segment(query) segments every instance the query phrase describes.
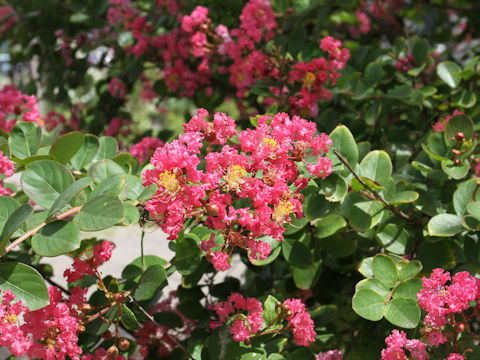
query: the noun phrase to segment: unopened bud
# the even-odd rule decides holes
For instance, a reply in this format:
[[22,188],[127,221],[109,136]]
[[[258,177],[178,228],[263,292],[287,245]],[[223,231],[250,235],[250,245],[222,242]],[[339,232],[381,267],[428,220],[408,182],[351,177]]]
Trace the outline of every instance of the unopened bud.
[[125,298],[124,294],[119,292],[120,293],[116,293],[112,295],[113,299],[116,303],[124,303],[122,302],[126,299]]
[[84,332],[86,330],[85,326],[81,325],[78,326],[78,331],[80,332]]
[[461,164],[462,160],[459,159],[455,159],[454,162],[455,165],[457,165]]
[[84,313],[88,313],[92,311],[92,309],[93,309],[91,305],[87,303],[85,303],[81,305],[80,310],[81,311]]
[[210,216],[217,216],[219,212],[219,206],[215,204],[209,204],[206,206],[207,214]]
[[282,311],[285,312],[289,312],[290,310],[289,306],[287,304],[283,304],[282,307]]
[[117,347],[114,345],[112,345],[107,351],[106,353],[107,359],[111,359],[112,360],[116,359],[119,355],[119,351]]
[[459,141],[463,141],[465,137],[466,136],[462,133],[464,132],[457,132],[456,135],[456,139]]
[[121,351],[125,351],[129,348],[130,344],[129,341],[125,338],[123,338],[119,341],[118,346],[118,347]]

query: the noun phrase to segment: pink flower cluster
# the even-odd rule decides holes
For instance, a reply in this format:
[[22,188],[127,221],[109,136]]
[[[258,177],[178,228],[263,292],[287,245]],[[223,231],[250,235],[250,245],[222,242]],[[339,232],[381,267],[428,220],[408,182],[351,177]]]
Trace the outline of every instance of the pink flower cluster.
[[343,360],[343,356],[341,352],[338,350],[328,350],[330,351],[320,353],[315,355],[315,360]]
[[[146,206],[152,218],[158,221],[164,232],[168,233],[170,241],[176,239],[186,218],[206,216],[205,223],[224,237],[219,250],[212,236],[209,241],[203,240],[201,247],[207,253],[207,257],[219,271],[229,269],[228,259],[235,246],[249,251],[250,260],[265,259],[271,251],[270,244],[258,239],[266,235],[282,241],[284,230],[284,224],[290,222],[292,213],[298,218],[302,217],[302,194],[298,192],[306,187],[310,179],[299,177],[298,163],[303,163],[313,177],[327,177],[331,172],[332,162],[323,155],[327,153],[332,142],[324,133],[316,135],[316,124],[295,116],[291,118],[283,112],[274,116],[259,116],[257,128],[236,132],[234,120],[222,113],[214,114],[212,123],[208,121],[208,112],[201,108],[188,124],[184,125],[185,134],[180,135],[178,139],[157,148],[151,160],[154,169],[144,172],[144,185],[156,184],[160,188]],[[201,150],[205,142],[207,146],[205,159],[205,170],[200,170],[199,165],[202,161]],[[239,200],[250,205],[235,208],[232,204]],[[232,142],[226,144],[236,133],[240,144]],[[305,161],[308,156],[316,162],[312,163]]]
[[[422,340],[414,339],[409,341],[403,331],[393,330],[392,334],[386,338],[387,348],[382,350],[381,359],[388,360],[407,359],[406,350],[413,359],[424,360],[430,358],[428,354],[428,347],[433,349],[445,343],[450,351],[457,351],[461,348],[465,354],[471,349],[463,349],[458,340],[458,334],[462,333],[468,326],[467,322],[472,317],[463,313],[470,308],[471,302],[480,300],[480,279],[474,278],[467,271],[456,273],[452,278],[449,273],[439,268],[433,270],[430,278],[423,277],[422,288],[417,295],[419,304],[426,312],[424,320],[425,327],[421,330]],[[455,352],[449,354],[448,360],[463,360],[465,356]],[[455,314],[461,314],[461,317],[456,317]]]
[[114,245],[110,242],[108,240],[104,240],[103,242],[95,244],[93,247],[93,253],[91,256],[85,255],[85,258],[75,257],[72,266],[73,269],[65,269],[64,276],[69,283],[73,283],[77,281],[82,279],[84,275],[89,275],[93,276],[98,267],[110,259]]
[[289,97],[289,102],[294,112],[304,116],[316,116],[318,113],[318,107],[317,102],[323,98],[327,99],[331,97],[331,93],[324,86],[328,82],[330,86],[334,86],[340,74],[337,70],[343,69],[350,56],[350,51],[342,46],[341,41],[337,40],[329,35],[321,40],[320,48],[328,54],[328,58],[317,58],[308,63],[300,62],[294,65],[289,74],[289,79],[290,83],[301,83],[301,89],[296,93]]
[[5,85],[0,91],[0,129],[1,129],[9,133],[18,120],[35,122],[40,125],[43,125],[43,121],[38,108],[36,96],[23,94],[13,85]]
[[[15,168],[14,169],[14,164],[9,160],[7,156],[3,156],[3,152],[1,150],[0,153],[0,175],[2,174],[6,176],[4,177],[9,177],[13,175]],[[7,196],[12,194],[12,190],[9,188],[5,188],[4,185],[4,180],[0,178],[0,196],[2,196],[7,195]]]
[[386,338],[385,341],[387,345],[387,348],[382,350],[381,355],[381,360],[391,360],[408,359],[405,352],[405,349],[409,351],[411,356],[413,359],[422,360],[428,359],[429,357],[426,352],[426,344],[417,339],[411,340],[407,340],[406,334],[403,331],[393,330],[391,335]]
[[[52,286],[48,289],[50,304],[38,310],[30,311],[19,302],[13,303],[15,296],[9,291],[4,292],[2,302],[0,306],[0,346],[8,347],[11,353],[16,356],[27,355],[31,358],[42,359],[64,359],[68,357],[74,360],[78,360],[82,351],[77,344],[79,328],[78,311],[72,306],[83,302],[86,291],[75,288],[69,302],[63,301],[61,291]],[[23,322],[18,318],[23,312]]]
[[[160,1],[152,15],[140,16],[142,10],[130,1],[120,0],[111,0],[108,18],[112,25],[119,26],[133,33],[134,44],[126,47],[125,51],[138,56],[145,56],[153,62],[160,63],[163,80],[169,89],[183,96],[191,96],[202,88],[208,96],[213,92],[210,83],[212,77],[217,73],[221,75],[229,73],[229,80],[236,90],[238,97],[243,98],[255,82],[262,79],[272,80],[271,90],[285,106],[291,104],[295,113],[314,116],[318,113],[317,101],[331,96],[325,87],[334,85],[339,75],[338,70],[343,68],[349,57],[349,51],[341,47],[341,42],[330,37],[323,38],[321,48],[326,52],[327,58],[318,58],[307,64],[287,60],[281,54],[265,49],[264,43],[274,39],[278,25],[269,0],[249,0],[245,5],[240,15],[238,28],[229,29],[222,24],[214,25],[208,15],[209,9],[203,6],[196,6],[190,14],[178,13],[180,6],[173,6],[175,2]],[[153,25],[161,15],[166,5],[171,15],[176,15],[176,24],[170,29],[160,35],[152,31]],[[276,85],[288,83],[292,90],[282,85],[280,90]],[[295,90],[298,84],[302,84],[300,91]],[[293,93],[287,98],[289,92]]]
[[[213,308],[219,318],[219,321],[212,321],[209,326],[212,330],[222,325],[230,320],[232,325],[229,331],[235,341],[249,341],[253,336],[267,333],[280,332],[286,329],[290,330],[293,334],[296,344],[302,346],[309,346],[310,342],[314,342],[316,334],[314,330],[314,323],[310,316],[305,310],[305,305],[298,299],[289,299],[277,308],[281,309],[277,317],[272,323],[266,324],[263,318],[263,307],[261,302],[254,298],[246,298],[238,293],[233,293],[228,297],[228,301],[217,303]],[[271,330],[277,325],[282,325],[284,320],[287,320],[287,324],[282,328],[278,330]],[[240,311],[246,311],[246,316]]]
[[127,120],[116,117],[110,121],[104,134],[107,136],[117,136],[120,132],[123,136],[127,136],[130,132],[130,122]]
[[[461,313],[469,308],[471,302],[480,298],[480,280],[471,276],[466,271],[457,273],[451,278],[449,273],[437,268],[433,270],[430,278],[423,278],[423,287],[417,295],[420,305],[427,313],[424,320],[427,330],[429,345],[438,346],[448,340],[442,333],[442,327],[448,323],[452,325],[452,315],[456,313]],[[446,283],[451,280],[451,284],[446,286]]]
[[131,155],[138,159],[139,162],[142,163],[145,161],[150,159],[156,149],[157,148],[163,145],[162,141],[156,138],[148,137],[144,137],[141,141],[131,147],[129,151]]
[[110,81],[107,89],[111,96],[121,99],[124,99],[126,92],[126,88],[124,84],[119,78],[115,77],[113,77]]
[[175,340],[178,342],[188,337],[195,328],[196,322],[184,316],[178,309],[179,302],[175,292],[173,290],[166,299],[160,302],[149,311],[152,315],[164,311],[176,313],[181,319],[184,325],[180,328],[172,328],[165,326],[158,327],[153,323],[148,321],[142,324],[142,328],[135,332],[136,341],[140,348],[140,353],[143,358],[150,358],[148,357],[160,358],[167,357],[171,352],[177,346]]

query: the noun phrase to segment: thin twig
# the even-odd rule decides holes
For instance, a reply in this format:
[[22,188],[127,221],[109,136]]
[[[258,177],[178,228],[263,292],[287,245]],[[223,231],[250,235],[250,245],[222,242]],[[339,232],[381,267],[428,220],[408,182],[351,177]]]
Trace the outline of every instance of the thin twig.
[[400,210],[396,208],[383,198],[383,196],[379,194],[369,187],[364,181],[354,170],[349,164],[347,160],[336,150],[332,150],[339,159],[350,171],[359,182],[362,186],[370,192],[371,196],[368,196],[368,193],[364,192],[360,192],[361,194],[366,196],[372,200],[376,200],[380,202],[389,210],[398,216],[408,221],[419,224],[419,222],[415,219],[406,214]]
[[[0,258],[21,243],[30,237],[34,235],[48,223],[44,222],[42,223],[15,240],[6,247],[4,255],[0,255]],[[54,217],[54,220],[61,220],[69,216],[79,212],[82,208],[82,206],[78,206],[69,210]]]
[[[136,304],[141,311],[148,319],[150,321],[156,326],[159,328],[163,328],[144,308],[135,301],[131,295],[127,297],[135,304]],[[173,337],[165,333],[176,345],[184,351],[184,352],[190,359],[195,360],[193,356],[189,353],[185,347]]]

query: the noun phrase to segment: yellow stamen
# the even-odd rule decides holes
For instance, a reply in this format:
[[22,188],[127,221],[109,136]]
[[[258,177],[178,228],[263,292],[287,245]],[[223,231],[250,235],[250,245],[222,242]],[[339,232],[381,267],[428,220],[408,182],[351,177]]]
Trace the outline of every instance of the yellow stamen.
[[238,165],[231,165],[228,170],[226,176],[225,174],[225,179],[231,190],[238,190],[240,185],[245,181],[241,179],[247,175],[247,172],[242,166]]
[[274,221],[279,222],[283,221],[289,214],[293,208],[293,204],[288,200],[280,200],[278,204],[274,207],[274,211],[272,217]]
[[17,317],[15,314],[8,314],[4,316],[4,321],[7,323],[13,324],[17,323],[18,318]]
[[315,74],[311,72],[307,72],[305,75],[303,83],[304,86],[309,86],[315,83],[316,79]]
[[175,174],[168,170],[167,170],[162,173],[159,176],[158,184],[159,186],[164,188],[164,192],[169,195],[175,195],[179,189],[179,182],[176,178]]
[[277,143],[274,139],[268,138],[267,139],[266,137],[262,139],[262,143],[267,146],[271,148],[271,149],[275,149],[277,145]]

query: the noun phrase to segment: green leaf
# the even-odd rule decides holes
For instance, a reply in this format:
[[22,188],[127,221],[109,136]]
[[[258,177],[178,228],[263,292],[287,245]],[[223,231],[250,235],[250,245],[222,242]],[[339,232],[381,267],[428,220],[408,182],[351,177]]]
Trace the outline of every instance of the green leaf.
[[374,201],[365,201],[363,202],[358,202],[353,205],[349,213],[348,218],[350,225],[359,231],[363,232],[368,230],[374,227],[381,219],[383,215],[383,205],[378,202]]
[[456,63],[449,61],[444,61],[437,65],[436,71],[438,76],[442,79],[443,82],[452,88],[454,88],[458,86],[461,80],[461,69]]
[[467,161],[463,161],[459,164],[458,165],[454,163],[454,161],[447,159],[448,160],[443,160],[441,163],[441,167],[444,172],[451,178],[458,180],[463,178],[467,175],[470,168],[470,163]]
[[407,298],[411,299],[415,301],[417,300],[417,293],[421,290],[422,286],[422,280],[418,278],[412,278],[400,282],[393,291],[392,296],[394,298]]
[[79,248],[80,246],[80,233],[77,227],[73,223],[62,220],[58,220],[47,224],[33,237],[31,242],[33,250],[39,255],[44,256],[53,257],[70,252]]
[[320,240],[320,245],[322,249],[330,255],[335,258],[343,258],[352,255],[355,251],[357,247],[357,243],[356,238],[349,236],[343,232],[338,234],[337,234]]
[[58,161],[63,164],[65,164],[79,151],[83,144],[85,139],[84,135],[78,131],[65,134],[57,138],[52,145],[50,149],[49,154],[53,156]]
[[404,280],[412,278],[418,275],[418,273],[422,270],[422,266],[421,262],[417,260],[409,261],[405,260],[401,260],[397,265],[399,280],[403,281]]
[[[144,271],[142,268],[142,257],[138,257],[124,268],[122,272],[122,278],[133,281],[134,282],[138,282],[140,278]],[[159,265],[163,267],[169,262],[157,256],[153,255],[145,255],[143,260],[145,265],[145,269],[152,265]]]
[[379,280],[386,286],[389,288],[393,288],[398,280],[398,274],[396,265],[392,258],[386,255],[382,254],[378,254],[373,258],[372,265],[372,269],[375,277]]
[[421,312],[419,307],[415,300],[411,299],[397,298],[389,301],[385,309],[385,317],[388,321],[394,325],[405,328],[415,328],[420,320]]
[[374,321],[378,321],[382,319],[384,312],[385,306],[384,299],[380,295],[373,291],[369,289],[362,289],[354,294],[352,301],[352,307],[355,312],[360,316],[368,320]]
[[461,222],[461,217],[456,215],[450,214],[438,214],[429,220],[427,227],[428,227],[428,232],[430,236],[437,236],[446,237],[453,236],[463,231],[464,228]]
[[277,318],[281,310],[281,307],[277,308],[276,304],[280,302],[274,297],[272,295],[268,295],[268,296],[264,303],[262,316],[267,326],[273,323]]
[[99,184],[103,181],[110,179],[115,175],[121,175],[125,174],[124,170],[117,164],[113,161],[109,159],[105,159],[95,163],[90,167],[88,171],[88,175],[93,179],[95,183]]
[[382,67],[377,63],[373,62],[375,63],[371,63],[366,67],[365,72],[365,76],[368,82],[373,85],[374,84],[379,83],[382,81],[383,73]]
[[2,230],[7,220],[14,211],[19,207],[19,203],[13,198],[8,196],[0,196],[0,231]]
[[372,268],[372,265],[374,257],[369,257],[363,259],[360,264],[358,270],[364,277],[373,277],[374,275]]
[[294,58],[304,47],[305,41],[308,37],[308,35],[304,27],[303,26],[299,26],[290,34],[289,39],[288,46],[288,50],[292,55]]
[[11,155],[22,159],[36,155],[38,149],[41,143],[41,139],[42,135],[41,128],[36,124],[32,122],[17,122],[13,128],[10,134],[8,141]]
[[407,253],[411,250],[413,244],[410,240],[408,232],[403,228],[397,225],[393,224],[387,224],[380,232],[376,234],[376,238],[385,249],[391,252],[396,254],[403,255]]
[[419,193],[414,191],[408,191],[403,191],[393,194],[393,196],[387,196],[386,198],[390,204],[396,204],[411,203],[415,201],[419,198]]
[[157,323],[164,326],[168,327],[170,329],[179,328],[183,327],[183,321],[181,317],[176,313],[172,311],[162,311],[157,313],[153,316]]
[[75,196],[82,190],[87,187],[93,184],[91,177],[85,177],[81,178],[73,183],[64,191],[60,195],[55,201],[49,211],[47,217],[49,217],[57,212],[61,210],[72,201]]
[[428,53],[428,42],[424,39],[415,39],[412,43],[412,54],[417,64],[421,64],[425,59]]
[[178,238],[175,243],[176,243],[176,249],[175,264],[180,274],[184,275],[188,275],[194,272],[200,262],[201,255],[201,251],[196,241],[191,238],[185,237],[183,238]]
[[123,203],[124,211],[124,225],[130,225],[138,223],[140,219],[140,213],[137,208],[133,205],[128,203]]
[[467,205],[467,209],[470,214],[478,220],[480,220],[480,201],[474,201],[476,202],[472,202]]
[[476,94],[468,90],[464,90],[459,92],[458,92],[452,96],[452,106],[459,107],[469,108],[473,107],[476,103]]
[[417,257],[421,262],[423,266],[422,274],[429,274],[435,268],[451,269],[455,266],[456,262],[455,254],[450,244],[452,240],[448,238],[444,238],[437,242],[433,243],[425,242],[426,241],[420,242],[417,252]]
[[70,162],[75,170],[79,171],[83,169],[87,169],[89,165],[92,161],[96,155],[100,147],[98,138],[94,135],[86,134],[84,137],[84,141],[81,147],[71,159]]
[[325,238],[330,236],[334,234],[338,231],[346,226],[346,222],[344,218],[335,214],[331,214],[323,218],[321,218],[315,221],[316,236],[319,238]]
[[76,215],[73,221],[81,231],[96,231],[105,229],[114,225],[122,221],[124,217],[124,212],[122,202],[115,197],[106,195],[102,195],[88,201],[82,208],[80,212]]
[[295,267],[293,267],[293,279],[295,284],[297,288],[304,290],[311,289],[318,281],[320,277],[322,270],[322,261],[320,260],[315,262],[312,268],[306,269]]
[[23,173],[21,178],[22,188],[26,195],[37,204],[46,209],[52,208],[52,206],[62,193],[74,182],[74,178],[70,171],[64,166],[56,161],[48,160],[40,160],[28,165]]
[[387,96],[391,98],[398,99],[406,99],[413,95],[413,89],[411,85],[409,84],[401,84],[403,85],[398,85],[388,91]]
[[105,137],[100,137],[99,142],[100,145],[98,151],[95,156],[92,162],[96,162],[100,160],[106,159],[110,159],[114,157],[118,151],[118,143],[116,139],[112,137],[104,136]]
[[[364,182],[367,187],[372,189],[375,190],[380,190],[385,189],[383,186],[375,181],[365,177],[361,176],[361,180]],[[351,181],[351,186],[352,190],[358,192],[358,191],[367,190],[365,186],[363,186],[361,182],[355,177],[353,177]]]
[[[460,216],[464,214],[468,204],[471,202],[474,196],[475,190],[477,186],[477,179],[470,179],[470,180],[463,182],[459,184],[457,189],[453,195],[453,205],[456,213]],[[480,191],[477,191],[475,198],[476,201],[480,200]]]
[[138,287],[135,291],[134,296],[135,300],[140,301],[148,300],[155,296],[157,292],[167,285],[167,276],[165,271],[162,265],[156,264],[148,267],[141,277],[139,281]]
[[333,148],[337,150],[341,155],[347,159],[349,164],[353,167],[358,161],[358,149],[354,138],[352,134],[348,128],[343,125],[339,125],[329,135],[332,140]]
[[46,285],[41,275],[36,270],[31,267],[21,263],[8,262],[4,263],[0,263],[0,290],[5,291],[9,290],[16,296],[16,300],[22,300],[22,305],[26,306],[32,311],[39,309],[48,305],[49,303],[49,297]]
[[344,199],[348,192],[348,186],[345,180],[341,175],[336,174],[332,174],[327,177],[320,182],[321,193],[322,191],[326,199],[331,202],[338,202]]
[[313,256],[308,248],[304,244],[299,241],[295,239],[284,239],[281,244],[282,248],[282,253],[287,263],[294,267],[305,269],[312,268],[314,264]]
[[75,23],[80,23],[88,21],[90,18],[91,17],[87,14],[79,12],[75,13],[70,16],[70,22]]
[[[472,120],[466,115],[461,114],[457,115],[451,117],[451,118],[446,125],[444,134],[445,138],[445,143],[449,143],[453,146],[456,142],[455,136],[458,132],[462,132],[467,140],[472,138],[474,133],[474,125]],[[455,140],[451,140],[452,137]]]
[[30,217],[33,212],[33,208],[31,204],[25,203],[13,211],[7,220],[0,235],[0,253],[3,254],[10,238],[21,225]]
[[357,292],[363,289],[368,289],[375,292],[376,293],[381,296],[384,301],[388,301],[387,300],[390,296],[390,289],[385,286],[381,281],[375,278],[368,278],[362,280],[356,284],[355,291]]
[[136,330],[140,329],[140,326],[134,314],[128,307],[123,304],[122,303],[120,310],[120,320],[121,322],[127,330]]
[[361,161],[360,166],[362,171],[362,175],[381,184],[381,185],[385,186],[392,173],[392,164],[389,156],[385,151],[381,151],[375,150],[367,154]]

